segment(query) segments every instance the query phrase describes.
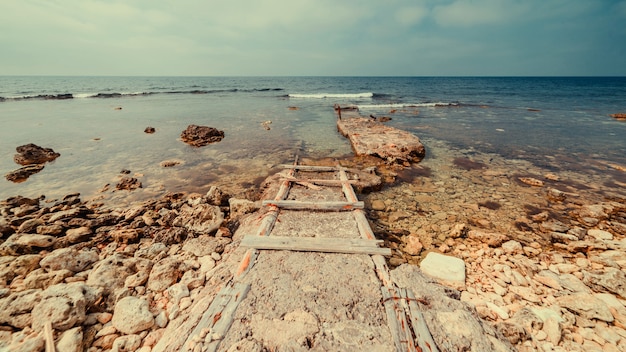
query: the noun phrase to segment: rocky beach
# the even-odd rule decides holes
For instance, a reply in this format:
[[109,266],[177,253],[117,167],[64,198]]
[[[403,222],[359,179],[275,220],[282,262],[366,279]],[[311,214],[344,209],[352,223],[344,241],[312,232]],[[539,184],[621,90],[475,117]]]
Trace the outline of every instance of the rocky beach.
[[[339,160],[344,166],[375,169],[384,182],[380,190],[359,195],[365,201],[368,217],[376,234],[394,252],[388,263],[392,268],[419,267],[432,254],[444,254],[439,270],[425,267],[421,270],[455,292],[457,299],[522,351],[623,351],[626,347],[626,195],[622,192],[626,175],[621,165],[595,165],[595,175],[566,172],[556,174],[526,162],[450,148],[443,143],[426,143],[428,152],[439,156],[401,169],[370,157]],[[204,290],[223,281],[224,262],[238,245],[234,235],[241,220],[258,208],[262,187],[247,199],[233,198],[214,187],[206,194],[179,192],[129,206],[117,207],[81,200],[77,193],[56,201],[12,197],[1,202],[0,287],[0,346],[7,351],[43,351],[47,343],[55,343],[58,351],[152,351],[170,321],[186,313]],[[307,161],[319,165],[335,163],[330,159]],[[461,279],[452,267],[461,263]],[[440,324],[449,324],[442,315]]]
[[[534,110],[526,102],[542,100],[532,95],[503,103],[489,95],[467,104],[445,97],[443,106],[428,102],[421,106],[364,105],[372,122],[381,121],[419,136],[425,148],[408,159],[398,160],[395,155],[351,156],[345,139],[336,130],[329,102],[313,100],[296,101],[254,85],[255,89],[197,93],[157,93],[120,98],[110,103],[102,99],[46,99],[2,102],[15,133],[5,133],[3,143],[31,155],[39,144],[45,158],[4,158],[6,180],[0,207],[0,351],[126,351],[159,352],[185,320],[206,308],[236,269],[241,255],[240,243],[283,165],[302,153],[305,165],[342,166],[374,176],[380,183],[356,188],[372,230],[392,253],[387,259],[391,277],[413,290],[441,350],[485,351],[483,341],[501,341],[490,348],[500,351],[626,351],[626,168],[621,150],[622,114],[608,101],[600,114],[558,109],[570,103],[544,102]],[[293,335],[268,335],[266,343],[247,339],[245,329],[232,332],[233,350],[257,350],[289,344],[290,350],[322,350],[323,346],[314,346],[315,336],[328,331],[328,318],[309,311],[295,311],[265,323],[273,327],[294,328]],[[347,271],[338,265],[337,270],[323,274],[339,285]],[[334,310],[350,315],[355,302],[338,300]],[[384,338],[382,331],[360,331],[373,343]],[[29,104],[36,113],[24,124],[21,104]],[[254,276],[261,284],[277,275]],[[313,279],[305,289],[310,290],[325,279]],[[246,107],[238,93],[255,100]],[[367,312],[379,324],[385,316]],[[301,266],[316,271],[315,263],[303,262]],[[238,323],[245,325],[248,317],[241,311]],[[397,84],[380,79],[385,90]],[[200,337],[212,339],[211,331],[201,331]],[[201,340],[189,350],[203,351]],[[417,88],[408,101],[423,96]],[[211,139],[211,147],[198,138],[202,136]],[[478,80],[482,88],[494,82]],[[398,151],[396,144],[381,147]],[[217,128],[201,128],[205,123]]]

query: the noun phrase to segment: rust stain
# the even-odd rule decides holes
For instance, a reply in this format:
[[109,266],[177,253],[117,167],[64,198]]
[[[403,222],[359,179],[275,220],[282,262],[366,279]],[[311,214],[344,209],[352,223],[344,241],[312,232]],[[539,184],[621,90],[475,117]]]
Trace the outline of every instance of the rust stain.
[[213,318],[213,324],[215,324],[221,317],[221,312],[218,312]]

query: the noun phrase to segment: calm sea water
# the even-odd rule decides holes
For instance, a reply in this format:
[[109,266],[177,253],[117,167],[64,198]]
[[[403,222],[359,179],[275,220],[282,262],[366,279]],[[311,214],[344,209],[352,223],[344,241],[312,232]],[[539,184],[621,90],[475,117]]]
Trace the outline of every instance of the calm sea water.
[[[108,193],[121,198],[129,193],[112,192],[122,169],[128,169],[143,182],[144,188],[132,196],[138,199],[169,191],[187,190],[205,192],[212,183],[226,188],[250,186],[274,171],[277,164],[288,162],[294,155],[337,158],[352,154],[349,143],[336,132],[333,104],[358,105],[363,115],[392,116],[391,125],[411,131],[426,141],[439,140],[469,153],[496,153],[508,158],[521,158],[552,168],[584,169],[592,159],[626,165],[626,122],[617,121],[607,115],[626,111],[626,78],[552,78],[500,77],[496,78],[412,77],[9,77],[0,77],[0,171],[3,175],[19,166],[12,161],[16,146],[30,143],[52,148],[62,156],[20,185],[0,179],[0,199],[15,195],[59,197],[76,191],[91,197],[109,183]],[[179,140],[180,133],[190,124],[207,125],[226,131],[224,141],[202,148],[191,148]],[[178,160],[183,164],[164,169],[159,163],[166,160]],[[158,131],[150,136],[142,132],[149,125]],[[271,121],[270,131],[262,127],[265,121]]]

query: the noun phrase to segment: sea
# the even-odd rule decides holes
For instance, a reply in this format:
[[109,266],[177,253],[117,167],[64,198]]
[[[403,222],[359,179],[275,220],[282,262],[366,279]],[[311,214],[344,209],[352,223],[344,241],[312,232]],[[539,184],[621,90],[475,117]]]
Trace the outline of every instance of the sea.
[[[0,199],[18,195],[54,200],[75,192],[88,199],[105,199],[115,202],[139,201],[170,192],[205,192],[214,185],[232,192],[258,187],[264,178],[277,171],[280,164],[292,162],[295,157],[341,159],[353,155],[349,142],[337,132],[334,106],[357,106],[363,116],[390,117],[389,125],[410,131],[422,139],[427,151],[426,160],[440,157],[428,145],[436,145],[460,151],[469,157],[487,154],[509,159],[522,159],[551,171],[574,170],[584,173],[593,164],[626,165],[626,123],[609,116],[616,113],[626,113],[626,77],[126,77],[0,76],[0,172],[4,175],[20,167],[13,160],[16,147],[30,143],[52,149],[62,155],[20,184],[0,178]],[[180,141],[180,133],[192,124],[213,127],[225,132],[223,141],[203,147],[192,147]],[[133,192],[116,190],[115,186],[123,176],[136,177],[143,187]],[[155,134],[143,133],[147,126],[155,128]],[[178,163],[164,168],[163,162]]]

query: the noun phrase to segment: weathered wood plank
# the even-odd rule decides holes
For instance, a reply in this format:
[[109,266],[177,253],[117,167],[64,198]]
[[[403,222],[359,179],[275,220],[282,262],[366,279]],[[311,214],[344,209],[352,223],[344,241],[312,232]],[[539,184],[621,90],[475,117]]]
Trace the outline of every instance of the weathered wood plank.
[[334,211],[347,211],[355,209],[360,209],[364,208],[364,202],[361,201],[355,202],[327,201],[323,202],[305,201],[286,200],[278,201],[266,200],[261,203],[265,206],[274,206],[288,210],[311,210]]
[[232,323],[232,316],[238,305],[246,296],[250,288],[250,284],[236,283],[232,282],[222,288],[203,315],[199,322],[193,330],[188,336],[183,347],[183,351],[194,351],[199,343],[202,347],[206,341],[209,346],[214,345],[213,352]]
[[337,171],[337,168],[333,166],[325,166],[303,165],[292,165],[286,164],[284,165],[280,165],[279,167],[287,169],[295,169],[301,171],[311,171],[324,172],[328,172]]
[[388,322],[397,352],[403,351],[401,352],[417,352],[409,328],[404,310],[399,303],[399,291],[395,288],[381,287],[383,298],[383,303],[387,314]]
[[289,237],[267,236],[260,237],[258,236],[244,236],[240,244],[241,246],[259,249],[282,250],[305,251],[311,251],[333,253],[372,254],[384,255],[388,256],[392,254],[390,248],[381,248],[376,245],[384,241],[347,238],[332,238],[310,237]]
[[434,341],[423,316],[423,315],[419,309],[416,298],[412,291],[408,289],[402,289],[405,290],[409,308],[409,316],[418,345],[424,352],[437,352],[439,351]]
[[[360,234],[362,238],[371,239],[375,239],[374,234],[370,227],[366,217],[364,211],[360,209],[358,209],[353,212],[357,225]],[[351,184],[343,183],[342,186],[342,190],[347,200],[351,202],[357,202],[358,199]],[[340,182],[347,182],[348,180],[346,169],[342,167],[339,167]]]
[[289,178],[285,177],[284,179],[295,183],[305,182],[323,186],[338,186],[336,187],[342,186],[346,183],[351,184],[355,184],[359,182],[358,180],[345,180],[347,181],[328,179],[307,179],[301,178],[303,179],[295,178]]

